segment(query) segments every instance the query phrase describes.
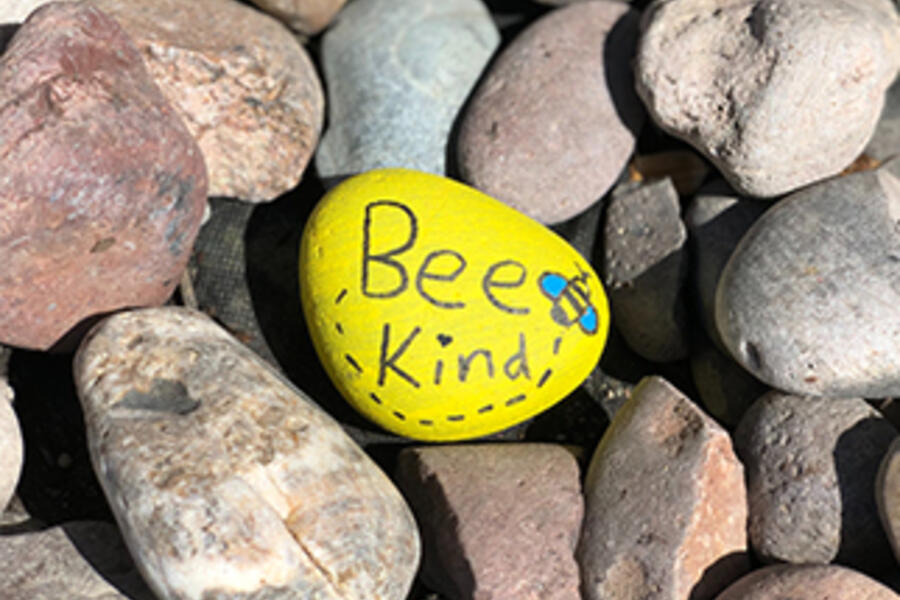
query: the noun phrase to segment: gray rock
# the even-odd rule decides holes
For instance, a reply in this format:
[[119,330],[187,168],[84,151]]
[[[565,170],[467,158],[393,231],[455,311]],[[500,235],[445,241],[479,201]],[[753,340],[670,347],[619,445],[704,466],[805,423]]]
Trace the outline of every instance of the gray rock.
[[897,594],[875,580],[853,570],[835,565],[775,565],[756,570],[739,580],[718,596],[716,600],[770,600],[785,598],[793,600],[825,600],[836,599],[881,600],[897,600]]
[[882,460],[876,481],[875,492],[877,504],[881,521],[898,563],[900,563],[900,436],[893,441]]
[[708,336],[721,350],[726,351],[715,323],[715,294],[722,271],[742,236],[770,205],[756,200],[739,198],[722,180],[706,187],[691,200],[686,210],[684,219],[689,233],[691,252],[691,283],[700,321]]
[[419,542],[413,517],[397,490],[371,460],[343,433],[337,423],[203,314],[185,309],[171,307],[116,314],[95,327],[75,356],[75,381],[84,410],[91,460],[134,559],[154,591],[163,598],[279,598],[401,600],[407,593],[418,563]]
[[885,160],[900,153],[900,78],[898,78],[886,92],[885,103],[875,130],[865,150],[866,155],[877,160]]
[[0,375],[0,513],[7,506],[15,491],[23,465],[23,442],[17,418],[11,406],[14,394],[12,389],[4,377]]
[[457,148],[460,173],[466,182],[543,223],[555,224],[571,218],[599,200],[612,186],[633,152],[635,136],[646,118],[634,91],[630,62],[636,41],[639,14],[623,2],[598,1],[578,4],[555,10],[535,21],[507,46],[479,85],[461,120]]
[[716,322],[724,344],[737,361],[759,379],[779,389],[803,395],[883,397],[900,395],[900,285],[900,241],[895,224],[900,218],[900,181],[884,167],[876,171],[862,172],[826,181],[792,194],[768,210],[743,237],[721,275],[716,298]]
[[450,598],[489,598],[496,600],[579,600],[579,576],[574,554],[584,512],[578,466],[573,455],[562,447],[546,444],[490,444],[420,447],[404,450],[398,458],[397,481],[416,514],[423,536],[423,578],[433,588]]
[[900,20],[891,0],[740,0],[725,4],[700,0],[655,0],[645,12],[636,66],[636,88],[656,122],[666,131],[689,142],[709,158],[738,191],[751,196],[772,197],[840,172],[860,154],[873,132],[888,88],[900,64]]
[[700,400],[706,410],[721,423],[730,428],[735,426],[749,406],[770,389],[755,378],[733,360],[729,355],[722,352],[705,336],[698,336],[690,357],[690,365],[693,378]]
[[747,508],[743,469],[732,449],[729,434],[662,378],[647,377],[638,384],[628,402],[619,410],[594,453],[585,482],[586,514],[577,556],[581,570],[583,594],[586,600],[622,600],[651,597],[658,600],[709,599],[749,570],[746,533]]
[[315,160],[318,173],[324,179],[338,178],[381,167],[404,167],[444,175],[446,170],[447,143],[453,121],[499,41],[499,35],[484,5],[478,0],[353,0],[342,12],[323,38],[321,55],[329,101],[328,112],[329,125],[322,138]]
[[834,561],[874,574],[886,569],[892,561],[891,552],[880,523],[875,501],[875,480],[880,461],[898,431],[862,399],[817,398],[794,396],[773,391],[760,398],[745,414],[735,432],[735,447],[746,468],[750,512],[748,528],[752,547],[763,560],[822,564]]
[[687,276],[688,258],[686,250],[687,232],[680,218],[680,207],[678,197],[670,179],[665,179],[613,194],[609,204],[604,232],[603,278],[609,297],[613,322],[631,348],[638,354],[652,361],[664,362],[682,359],[688,355],[687,314],[683,293]]
[[78,521],[39,531],[0,536],[0,589],[5,600],[151,600],[155,598],[137,572],[117,529],[113,524],[97,521]]

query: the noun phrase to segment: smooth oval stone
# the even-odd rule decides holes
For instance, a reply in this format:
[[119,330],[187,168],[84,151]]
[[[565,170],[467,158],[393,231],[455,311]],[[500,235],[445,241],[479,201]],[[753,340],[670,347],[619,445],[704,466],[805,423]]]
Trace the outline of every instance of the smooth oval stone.
[[885,167],[876,171],[862,172],[826,181],[792,194],[771,208],[744,235],[721,274],[716,295],[716,324],[728,351],[753,375],[774,387],[802,395],[880,398],[900,395],[900,275],[900,236],[895,224],[900,220],[900,182]]
[[598,1],[578,4],[555,10],[533,23],[501,53],[474,94],[461,120],[457,150],[460,171],[465,181],[543,223],[556,223],[569,219],[599,200],[613,184],[634,150],[635,135],[644,121],[643,109],[634,91],[630,65],[638,31],[638,12],[621,2]]
[[336,179],[381,167],[405,167],[445,175],[448,137],[455,117],[499,41],[499,34],[481,0],[355,0],[347,5],[336,22],[323,37],[321,55],[329,101],[329,123],[316,154],[316,169],[323,179]]
[[75,357],[75,380],[84,411],[92,463],[134,559],[151,587],[162,598],[279,599],[405,599],[418,563],[419,543],[413,516],[393,484],[329,416],[204,314],[183,308],[169,307],[121,313],[101,322],[85,340]]
[[4,509],[12,497],[18,483],[24,459],[23,442],[18,420],[12,408],[13,391],[4,377],[0,375],[0,513]]
[[385,169],[350,178],[327,194],[312,212],[301,242],[300,277],[304,314],[321,361],[343,395],[359,412],[388,430],[414,438],[432,440],[464,439],[495,432],[520,422],[548,408],[578,386],[596,365],[605,343],[609,322],[607,300],[597,275],[576,250],[541,225],[480,192],[449,179],[410,170]]
[[848,600],[852,599],[865,600],[897,600],[898,595],[890,589],[876,580],[856,571],[837,565],[807,565],[785,564],[765,567],[754,571],[738,580],[718,596],[715,600],[772,600],[776,599],[807,600]]

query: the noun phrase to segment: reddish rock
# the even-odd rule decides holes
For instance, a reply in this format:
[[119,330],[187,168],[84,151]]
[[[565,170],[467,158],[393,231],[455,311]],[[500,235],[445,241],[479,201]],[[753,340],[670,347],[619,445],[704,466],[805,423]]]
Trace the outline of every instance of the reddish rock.
[[38,10],[20,27],[0,61],[0,266],[0,343],[46,350],[84,318],[128,306],[160,304],[169,297],[188,259],[204,210],[207,183],[205,167],[199,148],[149,76],[136,48],[116,22],[88,3],[54,3]]
[[298,32],[309,35],[315,34],[321,31],[330,23],[347,0],[250,0],[255,4],[267,12],[279,18]]
[[572,455],[561,447],[544,444],[483,444],[471,445],[420,447],[403,451],[399,458],[397,480],[417,517],[423,540],[422,576],[428,584],[448,597],[500,600],[576,600],[580,599],[578,571],[573,554],[583,513],[578,467]]
[[324,99],[321,85],[310,57],[286,27],[273,18],[233,0],[94,0],[96,5],[118,21],[139,47],[151,74],[199,144],[209,169],[209,195],[233,197],[253,202],[270,201],[297,185],[317,144],[324,116]]
[[746,523],[747,508],[742,466],[733,452],[728,433],[667,382],[658,377],[646,377],[637,385],[625,405],[619,410],[595,452],[585,481],[586,513],[578,554],[586,600],[623,600],[643,597],[658,600],[707,600],[748,571]]
[[789,565],[785,564],[766,567],[750,573],[727,588],[716,600],[773,600],[778,599],[805,600],[897,600],[899,595],[877,581],[853,570],[835,565]]

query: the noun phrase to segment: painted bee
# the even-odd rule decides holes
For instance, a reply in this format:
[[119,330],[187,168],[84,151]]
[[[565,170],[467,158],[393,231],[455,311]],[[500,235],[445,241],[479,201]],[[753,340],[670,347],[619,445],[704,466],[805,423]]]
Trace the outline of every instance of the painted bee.
[[568,327],[577,322],[584,333],[592,335],[598,331],[598,316],[595,308],[590,301],[590,294],[586,283],[589,275],[579,269],[579,275],[569,279],[559,273],[545,272],[538,278],[538,284],[542,292],[554,302],[549,315],[555,322],[563,326]]

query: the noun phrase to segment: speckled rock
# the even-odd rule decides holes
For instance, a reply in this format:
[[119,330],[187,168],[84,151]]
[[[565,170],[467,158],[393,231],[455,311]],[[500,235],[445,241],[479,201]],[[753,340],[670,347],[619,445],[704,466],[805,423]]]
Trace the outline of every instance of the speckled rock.
[[738,197],[724,181],[719,180],[705,187],[688,204],[684,217],[685,224],[688,230],[691,248],[691,283],[699,317],[705,331],[719,349],[726,351],[715,323],[715,296],[721,273],[743,235],[771,204],[760,201]]
[[585,483],[586,515],[578,552],[585,600],[622,600],[651,597],[657,599],[710,599],[749,569],[746,536],[747,508],[742,466],[734,454],[728,434],[675,388],[659,377],[647,377],[636,386],[629,401],[619,410],[594,453]]
[[199,144],[209,171],[209,195],[234,197],[251,202],[269,201],[297,185],[315,149],[323,122],[324,100],[320,82],[308,54],[287,29],[275,19],[233,0],[94,0],[95,4],[120,23],[142,52],[149,71]]
[[303,34],[310,35],[318,33],[326,27],[344,5],[347,0],[250,0],[257,6],[288,24],[291,28]]
[[7,506],[15,491],[23,465],[23,443],[21,433],[16,415],[11,406],[14,394],[12,389],[4,378],[0,376],[0,513]]
[[766,394],[748,409],[735,432],[735,447],[746,468],[750,511],[748,530],[752,547],[763,560],[823,564],[833,561],[875,574],[887,567],[893,559],[877,513],[874,486],[878,466],[897,430],[862,399],[817,398],[793,396],[774,391]]
[[323,179],[336,179],[381,167],[403,167],[445,175],[448,138],[453,121],[499,41],[499,34],[481,0],[353,0],[341,13],[340,17],[324,36],[322,42],[322,63],[329,96],[329,124],[316,155],[316,169]]
[[148,75],[138,50],[114,21],[88,3],[56,3],[35,12],[18,31],[0,60],[0,237],[0,343],[46,350],[83,319],[123,307],[160,304],[170,296],[188,259],[206,202],[206,172],[199,148]]
[[155,598],[139,575],[115,526],[109,523],[97,521],[78,521],[38,531],[0,536],[0,589],[5,600],[151,600]]
[[573,5],[553,11],[533,23],[503,50],[474,94],[461,121],[457,149],[460,172],[465,181],[543,223],[556,223],[569,219],[599,200],[612,186],[633,152],[635,136],[645,120],[643,110],[634,93],[630,64],[637,36],[638,13],[625,3],[600,1]]
[[788,598],[795,600],[897,600],[898,595],[877,581],[850,569],[835,565],[775,565],[756,570],[739,580],[718,596],[716,600],[772,600],[776,598]]
[[876,500],[881,521],[898,563],[900,563],[900,436],[892,443],[882,459],[876,481],[875,490]]
[[687,232],[680,218],[679,198],[669,178],[615,192],[609,202],[604,230],[603,276],[612,308],[612,321],[632,350],[649,360],[664,362],[685,358],[688,353],[688,331],[687,312],[683,294],[688,269]]
[[803,395],[842,397],[858,396],[876,398],[900,395],[900,329],[896,325],[900,320],[900,239],[894,224],[900,217],[900,180],[890,173],[891,163],[877,170],[857,173],[813,185],[784,199],[767,211],[742,238],[720,277],[716,299],[716,321],[723,343],[743,367],[773,387]]
[[698,335],[690,356],[690,366],[693,379],[700,401],[709,414],[729,428],[736,426],[746,410],[752,403],[769,390],[767,386],[755,378],[739,365],[728,354],[721,352],[706,336]]
[[865,150],[865,154],[877,160],[885,160],[900,153],[900,78],[898,78],[886,92],[885,104],[874,132]]
[[751,196],[773,197],[840,172],[860,154],[873,132],[888,88],[900,65],[900,21],[892,0],[741,0],[724,5],[706,0],[657,0],[645,11],[636,65],[636,87],[655,121],[666,131],[691,143],[711,160],[738,191]]
[[423,577],[428,584],[449,598],[489,598],[496,600],[579,600],[579,575],[573,554],[578,537],[583,511],[578,467],[572,454],[561,447],[545,444],[486,444],[411,448],[402,452],[398,460],[397,481],[415,512],[423,537]]
[[94,467],[136,563],[155,592],[163,598],[219,598],[404,599],[418,564],[419,543],[414,520],[404,501],[390,481],[342,431],[331,418],[206,316],[187,309],[171,307],[121,313],[101,322],[85,340],[75,358],[75,379],[85,414],[89,447]]

